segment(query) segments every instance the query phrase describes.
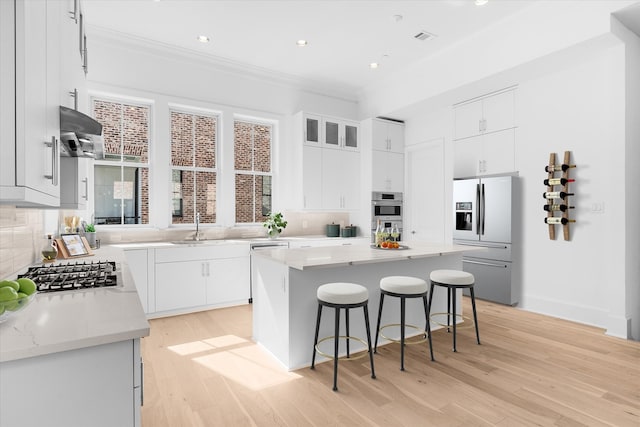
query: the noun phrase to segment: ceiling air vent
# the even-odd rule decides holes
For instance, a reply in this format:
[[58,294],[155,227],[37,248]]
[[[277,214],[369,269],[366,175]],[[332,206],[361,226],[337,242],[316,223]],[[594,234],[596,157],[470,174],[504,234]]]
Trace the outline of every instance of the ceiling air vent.
[[415,35],[414,36],[415,39],[422,41],[428,40],[436,37],[437,36],[433,34],[426,31],[421,31]]

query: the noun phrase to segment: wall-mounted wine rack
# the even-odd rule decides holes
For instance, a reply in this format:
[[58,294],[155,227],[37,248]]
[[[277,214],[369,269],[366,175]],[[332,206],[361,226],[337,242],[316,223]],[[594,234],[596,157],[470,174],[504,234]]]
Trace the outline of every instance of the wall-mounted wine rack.
[[[549,176],[543,182],[547,187],[547,191],[543,193],[543,197],[548,201],[543,207],[547,214],[545,221],[548,225],[549,237],[552,241],[556,239],[556,225],[562,225],[563,229],[563,237],[565,241],[570,241],[570,224],[576,220],[569,218],[570,211],[575,206],[570,206],[570,202],[569,198],[575,194],[569,192],[569,184],[576,180],[569,178],[569,170],[577,166],[571,163],[571,151],[565,151],[562,164],[556,164],[556,153],[550,153],[549,162],[545,169]],[[555,172],[561,172],[561,177],[555,177]],[[561,213],[561,216],[555,216],[556,212]]]

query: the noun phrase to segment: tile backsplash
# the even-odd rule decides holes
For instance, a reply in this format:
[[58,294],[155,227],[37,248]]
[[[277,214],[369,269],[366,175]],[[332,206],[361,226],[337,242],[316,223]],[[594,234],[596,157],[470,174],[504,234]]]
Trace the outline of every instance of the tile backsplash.
[[46,239],[44,231],[44,214],[42,209],[25,209],[8,206],[0,205],[0,279],[9,278],[20,270],[40,259],[40,252],[46,243]]

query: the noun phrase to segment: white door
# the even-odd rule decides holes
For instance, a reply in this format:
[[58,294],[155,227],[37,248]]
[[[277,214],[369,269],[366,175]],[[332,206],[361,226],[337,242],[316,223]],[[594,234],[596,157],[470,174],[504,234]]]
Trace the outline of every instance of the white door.
[[447,201],[445,197],[444,160],[444,139],[439,138],[418,145],[406,147],[406,169],[404,231],[402,239],[406,241],[417,240],[439,243],[443,243],[445,238],[445,228],[446,224],[445,217]]

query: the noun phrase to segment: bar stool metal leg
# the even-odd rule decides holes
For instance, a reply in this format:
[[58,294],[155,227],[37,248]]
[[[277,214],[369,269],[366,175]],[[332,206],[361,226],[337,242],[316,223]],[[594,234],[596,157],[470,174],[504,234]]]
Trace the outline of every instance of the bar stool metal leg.
[[345,312],[346,332],[346,350],[347,358],[351,357],[350,356],[350,348],[349,341],[350,343],[349,336],[349,309],[345,307]]
[[384,293],[381,293],[380,296],[379,308],[378,313],[378,317],[376,329],[375,342],[374,349],[374,353],[377,353],[377,349],[378,339],[380,327],[382,310],[383,309]]
[[424,309],[425,309],[426,322],[425,331],[426,331],[429,344],[431,360],[435,361],[433,353],[432,338],[431,334],[430,321],[430,307],[426,296],[423,296]]
[[477,339],[477,343],[478,345],[482,344],[480,342],[478,325],[476,307],[474,291],[474,290],[473,286],[469,288],[471,298],[475,327],[476,335]]
[[365,323],[367,338],[368,349],[370,361],[371,369],[371,378],[375,379],[376,378],[375,374],[373,356],[372,348],[371,343],[371,337],[369,319],[368,310],[367,305],[363,306],[364,313]]
[[339,325],[340,311],[339,307],[335,307],[335,326],[334,349],[334,379],[333,390],[337,392],[337,385],[338,365],[338,361],[339,339]]
[[321,317],[322,309],[323,306],[320,304],[318,304],[317,318],[316,323],[315,334],[313,351],[312,358],[311,369],[314,369],[315,367],[316,347],[318,343],[319,330]]
[[401,322],[400,333],[401,337],[400,341],[401,355],[401,371],[404,371],[404,362],[405,340],[405,298],[400,296],[401,312]]
[[456,328],[457,323],[456,314],[456,302],[457,290],[454,288],[450,288],[450,292],[452,296],[451,298],[452,300],[452,309],[451,314],[452,315],[447,318],[451,317],[452,318],[453,326],[453,352],[457,352],[456,345],[456,332],[457,326]]

